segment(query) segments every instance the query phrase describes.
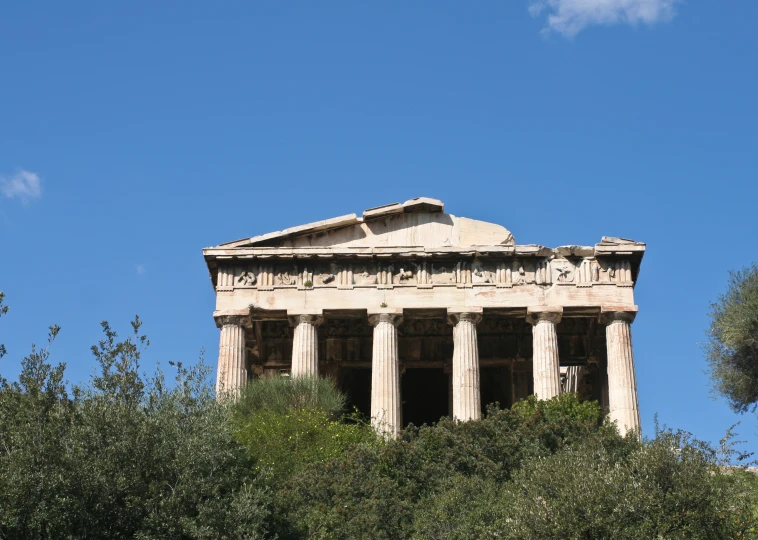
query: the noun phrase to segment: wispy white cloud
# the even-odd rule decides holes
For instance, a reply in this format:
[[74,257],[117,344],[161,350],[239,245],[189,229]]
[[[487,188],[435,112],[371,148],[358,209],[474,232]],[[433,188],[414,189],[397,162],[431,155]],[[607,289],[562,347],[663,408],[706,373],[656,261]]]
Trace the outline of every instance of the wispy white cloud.
[[144,265],[140,264],[139,263],[136,267],[136,273],[139,275],[144,275],[146,272],[147,271]]
[[0,192],[4,197],[12,199],[16,198],[25,203],[29,202],[40,197],[42,193],[41,178],[35,173],[25,170],[21,170],[10,176],[0,176]]
[[546,13],[546,23],[545,32],[556,32],[568,37],[572,37],[587,27],[594,25],[604,25],[627,24],[634,26],[641,24],[652,25],[659,22],[669,20],[674,16],[676,6],[680,0],[530,0],[529,10],[533,17],[539,17]]

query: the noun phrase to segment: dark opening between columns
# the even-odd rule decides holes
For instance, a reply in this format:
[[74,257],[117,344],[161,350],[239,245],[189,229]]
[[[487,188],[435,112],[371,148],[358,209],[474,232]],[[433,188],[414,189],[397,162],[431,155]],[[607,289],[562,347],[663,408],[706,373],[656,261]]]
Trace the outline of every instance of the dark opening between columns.
[[367,367],[355,367],[347,365],[341,367],[339,371],[338,385],[341,391],[346,395],[347,399],[346,407],[348,412],[352,412],[355,406],[364,417],[369,418],[371,411],[371,381],[372,375],[371,368]]
[[401,383],[403,422],[403,427],[411,423],[417,426],[435,423],[442,417],[449,415],[449,392],[450,382],[449,375],[441,368],[408,368],[402,376]]
[[491,404],[497,402],[502,409],[509,408],[512,404],[512,383],[510,366],[506,365],[504,366],[496,366],[480,367],[480,386],[482,409],[482,413],[486,412],[486,407]]

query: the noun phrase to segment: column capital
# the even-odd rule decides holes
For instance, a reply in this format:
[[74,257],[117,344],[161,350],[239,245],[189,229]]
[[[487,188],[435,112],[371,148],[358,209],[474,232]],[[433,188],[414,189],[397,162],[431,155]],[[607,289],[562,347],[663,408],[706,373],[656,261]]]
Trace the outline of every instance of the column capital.
[[550,322],[557,325],[561,320],[563,313],[563,308],[560,306],[536,306],[534,307],[528,307],[527,312],[526,319],[530,324],[535,325],[540,322]]
[[392,324],[396,327],[402,323],[403,319],[403,308],[381,308],[374,310],[369,310],[368,315],[368,320],[371,326],[375,326],[381,322],[388,322]]
[[324,320],[323,313],[322,311],[300,312],[295,313],[288,310],[288,319],[290,326],[294,327],[301,323],[306,323],[318,326],[322,324]]
[[463,321],[474,322],[472,323],[477,324],[481,321],[483,313],[483,308],[479,307],[467,307],[463,308],[448,308],[447,313],[447,319],[448,323],[454,326],[458,324],[458,322]]
[[626,322],[630,324],[634,321],[638,311],[638,306],[602,306],[601,308],[600,321],[608,325],[614,322]]
[[221,328],[226,325],[233,325],[245,327],[250,327],[251,323],[249,310],[225,310],[223,311],[215,311],[213,316],[218,328]]

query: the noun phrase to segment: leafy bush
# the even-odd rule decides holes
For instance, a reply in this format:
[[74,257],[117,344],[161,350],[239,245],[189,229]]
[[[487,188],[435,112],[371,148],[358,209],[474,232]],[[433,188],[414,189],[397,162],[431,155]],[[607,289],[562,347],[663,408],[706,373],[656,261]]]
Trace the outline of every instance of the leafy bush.
[[[169,388],[160,373],[146,382],[139,374],[139,354],[148,341],[139,334],[139,319],[134,320],[132,337],[118,343],[116,333],[104,322],[105,339],[93,348],[102,372],[86,387],[74,386],[70,394],[64,383],[64,365],[53,366],[48,362],[49,348],[35,350],[23,362],[19,382],[0,381],[0,518],[0,538],[270,538],[272,495],[265,474],[253,474],[246,451],[234,438],[229,408],[216,402],[207,382],[207,370],[201,366],[188,370],[178,366],[175,385]],[[51,328],[50,344],[59,329]]]
[[499,532],[497,526],[507,519],[501,484],[492,479],[458,474],[445,479],[440,483],[438,491],[421,500],[415,510],[412,536],[413,540],[436,540],[441,539],[454,540],[495,539],[504,538]]
[[247,448],[256,461],[256,467],[271,470],[275,481],[285,479],[295,472],[311,464],[323,462],[341,455],[351,446],[359,444],[380,444],[380,441],[369,424],[355,415],[334,420],[327,412],[318,408],[302,408],[283,413],[264,410],[251,416],[237,419],[237,437]]
[[347,398],[337,389],[333,380],[328,378],[310,377],[265,376],[249,381],[245,388],[241,390],[239,399],[234,406],[235,415],[239,418],[251,417],[263,412],[278,414],[286,414],[293,410],[306,409],[319,409],[334,417],[340,415],[344,409]]
[[527,460],[547,456],[564,446],[602,432],[617,445],[624,441],[612,426],[600,426],[601,411],[595,404],[579,403],[574,394],[566,394],[548,402],[540,402],[533,398],[512,410],[490,409],[483,420],[475,422],[460,422],[444,418],[436,426],[411,427],[403,431],[399,439],[380,447],[354,447],[341,457],[320,465],[311,466],[293,478],[286,489],[292,519],[301,526],[300,533],[309,538],[354,538],[358,535],[374,538],[407,538],[411,535],[416,505],[425,498],[440,491],[440,485],[445,479],[455,475],[471,476],[504,482]]
[[623,539],[668,538],[673,539],[744,538],[756,532],[751,506],[755,500],[755,493],[742,474],[729,472],[721,464],[714,449],[682,432],[662,431],[654,440],[638,445],[629,453],[613,453],[599,440],[591,440],[565,449],[544,459],[528,463],[504,488],[501,499],[506,508],[506,518],[496,527],[501,537],[517,539],[546,538],[614,538]]
[[735,455],[717,450],[680,432],[662,431],[651,441],[641,442],[633,435],[621,438],[614,425],[600,425],[601,410],[595,403],[580,403],[572,393],[547,401],[527,400],[510,410],[491,409],[482,421],[460,423],[445,418],[435,426],[406,429],[399,439],[380,447],[355,447],[329,462],[313,465],[294,475],[283,491],[289,504],[284,510],[295,525],[292,537],[325,539],[372,538],[458,539],[609,538],[745,538],[755,533],[756,489],[739,470],[725,467]]

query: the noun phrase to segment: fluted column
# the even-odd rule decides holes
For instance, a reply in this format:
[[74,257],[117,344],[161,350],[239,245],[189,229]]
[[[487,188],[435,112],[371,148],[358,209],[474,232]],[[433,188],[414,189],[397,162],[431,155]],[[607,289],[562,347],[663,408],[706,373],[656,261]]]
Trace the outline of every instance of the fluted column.
[[323,317],[319,315],[307,314],[301,314],[288,317],[291,324],[294,328],[291,373],[291,377],[308,376],[314,376],[318,375],[318,343],[317,326],[323,322]]
[[623,435],[632,430],[640,432],[640,422],[631,332],[631,325],[636,315],[636,309],[617,311],[603,310],[603,318],[606,325],[606,335],[608,366],[609,419],[617,424],[619,430]]
[[476,326],[481,319],[481,312],[467,312],[449,313],[449,322],[454,325],[453,335],[454,339],[453,368],[453,417],[461,421],[476,420],[481,419],[481,408],[479,358]]
[[369,314],[369,322],[374,327],[373,336],[372,363],[371,408],[371,422],[376,431],[388,438],[393,438],[397,436],[402,426],[402,406],[400,384],[400,374],[397,327],[402,321],[401,312]]
[[562,315],[562,307],[540,307],[538,308],[529,308],[527,312],[527,319],[533,326],[533,365],[534,393],[538,399],[550,399],[560,394],[561,389],[560,378],[560,367],[556,326],[560,322]]
[[239,395],[240,389],[246,384],[247,378],[245,347],[245,329],[244,324],[246,317],[239,315],[224,315],[216,317],[217,325],[221,328],[220,337],[219,353],[216,388],[217,399],[226,395],[235,397]]

